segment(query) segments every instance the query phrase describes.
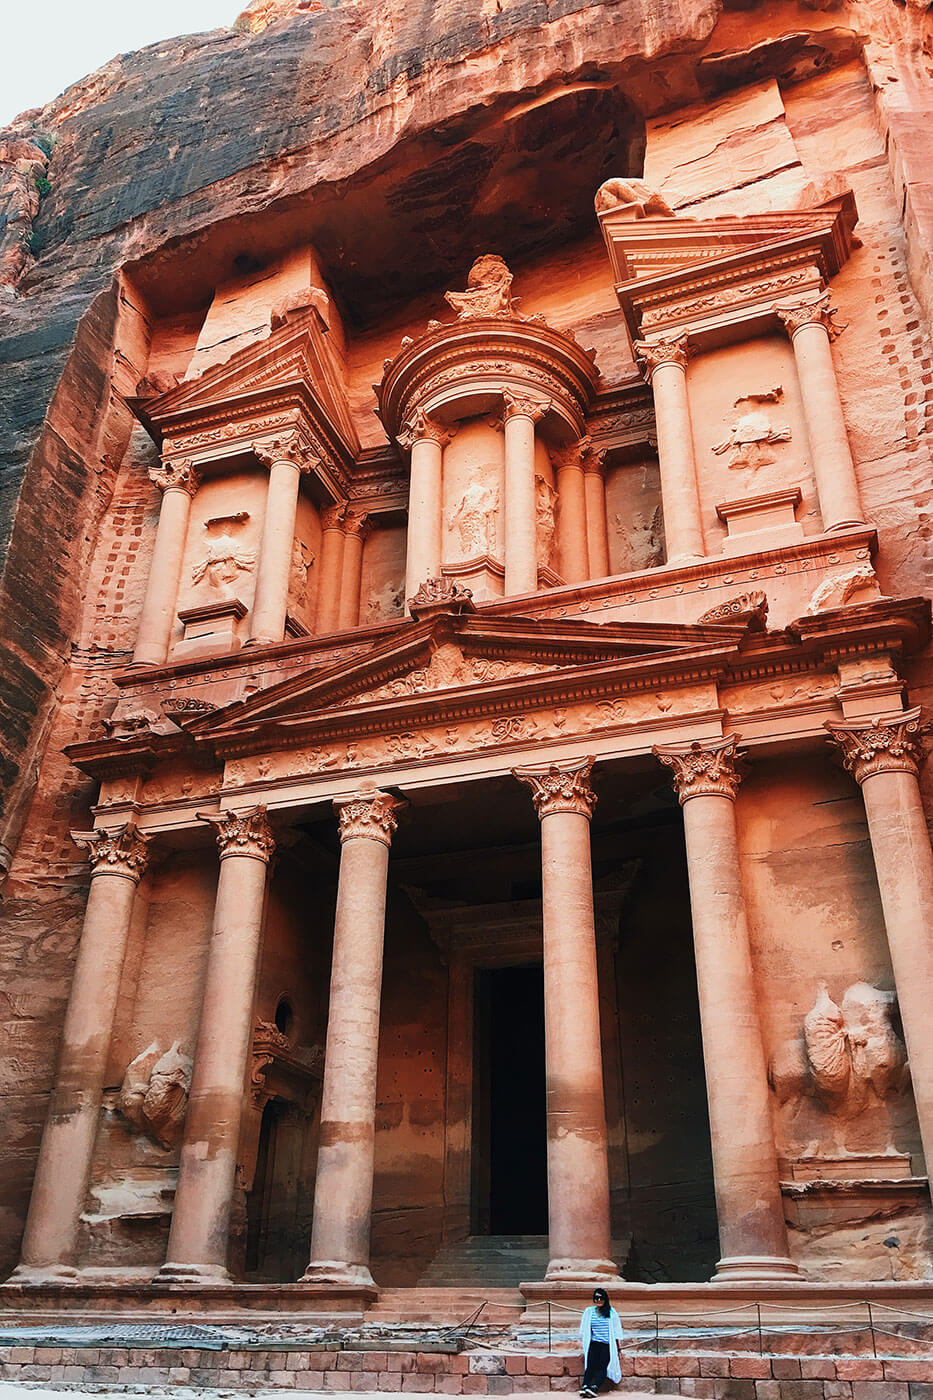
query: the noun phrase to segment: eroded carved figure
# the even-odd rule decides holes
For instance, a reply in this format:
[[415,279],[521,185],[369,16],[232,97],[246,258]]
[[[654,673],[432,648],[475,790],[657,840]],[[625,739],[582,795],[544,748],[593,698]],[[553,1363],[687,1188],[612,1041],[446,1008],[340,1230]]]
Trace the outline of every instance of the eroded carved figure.
[[503,259],[495,254],[485,254],[475,260],[468,275],[466,292],[446,291],[445,298],[461,320],[476,317],[503,316],[514,314],[514,303],[510,293],[512,275]]
[[457,531],[464,558],[471,558],[485,553],[494,554],[497,546],[497,518],[499,503],[499,492],[497,487],[474,481],[466,488],[449,522]]
[[805,1097],[817,1099],[830,1112],[846,1119],[861,1113],[871,1102],[880,1102],[903,1089],[907,1081],[907,1054],[891,1020],[896,996],[860,981],[847,988],[839,1005],[833,1001],[826,984],[821,982],[815,1004],[804,1018],[801,1036],[785,1042],[769,1064],[769,1082],[780,1104],[799,1102]]
[[546,567],[551,566],[555,543],[556,527],[556,510],[558,494],[543,477],[535,475],[536,538],[538,563]]
[[315,555],[301,540],[296,537],[293,544],[287,599],[287,609],[291,612],[304,607],[307,601],[308,579],[310,570],[315,560]]
[[390,580],[384,584],[379,592],[372,594],[367,600],[365,610],[365,621],[372,623],[387,618],[395,617],[401,612],[404,600],[404,582],[400,580],[396,582]]
[[172,1147],[179,1139],[186,1112],[192,1071],[192,1059],[182,1052],[180,1041],[175,1040],[164,1054],[157,1042],[153,1042],[128,1065],[118,1099],[118,1108],[125,1119],[138,1131],[146,1134],[162,1147]]
[[614,177],[605,181],[597,191],[594,202],[597,214],[607,212],[620,207],[635,205],[643,215],[651,214],[674,217],[674,211],[662,195],[641,180]]
[[[790,441],[792,434],[789,425],[773,426],[767,411],[759,406],[743,413],[733,424],[728,437],[713,446],[712,451],[718,455],[729,453],[727,464],[730,470],[755,469],[775,462],[777,458],[772,445]],[[736,400],[734,406],[778,401],[784,391],[778,388],[764,392],[749,394]]]
[[195,587],[205,580],[211,589],[226,594],[240,574],[251,572],[255,563],[255,552],[246,549],[226,527],[231,523],[227,520],[206,522],[207,542],[205,550],[192,567],[191,580]]

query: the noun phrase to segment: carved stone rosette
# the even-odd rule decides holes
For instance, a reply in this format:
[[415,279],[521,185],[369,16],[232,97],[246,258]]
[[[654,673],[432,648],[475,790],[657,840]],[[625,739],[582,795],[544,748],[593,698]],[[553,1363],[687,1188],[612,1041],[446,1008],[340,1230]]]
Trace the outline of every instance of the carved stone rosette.
[[296,467],[302,475],[310,472],[314,458],[313,454],[305,447],[297,433],[292,433],[266,442],[255,442],[251,444],[253,453],[262,465],[268,469],[279,462],[287,462]]
[[685,332],[669,340],[663,341],[635,341],[634,347],[648,380],[661,365],[673,364],[685,369],[690,352],[688,333]]
[[135,883],[139,882],[148,865],[147,840],[137,829],[132,821],[115,831],[96,830],[88,833],[72,832],[71,839],[79,846],[87,850],[92,876],[110,874],[130,879]]
[[827,292],[815,300],[788,306],[776,306],[775,311],[791,339],[802,328],[809,325],[822,325],[831,339],[836,338],[843,329],[834,323],[835,309],[831,306],[829,293]]
[[685,748],[655,746],[651,751],[661,763],[672,770],[672,782],[681,804],[696,796],[720,796],[734,800],[741,778],[737,770],[737,748],[738,736],[733,735],[726,738],[703,742],[695,741]]
[[830,724],[826,726],[832,741],[841,751],[845,768],[852,773],[859,784],[872,775],[883,772],[908,772],[917,778],[924,755],[922,740],[925,729],[919,706],[894,719],[874,718],[866,722],[842,726]]
[[268,862],[275,849],[275,842],[264,804],[238,812],[210,813],[197,813],[198,819],[209,823],[215,828],[217,845],[221,861],[229,856],[242,855]]
[[442,448],[454,437],[455,429],[439,423],[419,407],[403,425],[395,440],[405,450],[411,450],[417,441],[432,441]]
[[376,792],[334,802],[338,816],[341,842],[354,838],[366,838],[380,841],[387,846],[391,845],[392,836],[397,829],[396,811],[405,805],[404,801],[386,793]]
[[525,417],[536,423],[540,421],[551,406],[550,400],[543,400],[530,396],[519,395],[506,388],[503,392],[504,408],[504,416],[506,420],[517,417]]
[[517,768],[512,770],[513,776],[531,788],[533,802],[539,819],[559,812],[571,812],[591,818],[595,809],[597,799],[590,780],[595,758],[588,758],[554,763],[545,768]]
[[150,468],[148,474],[151,481],[164,493],[171,489],[184,490],[191,498],[195,495],[201,483],[201,477],[189,459],[166,459],[157,467]]

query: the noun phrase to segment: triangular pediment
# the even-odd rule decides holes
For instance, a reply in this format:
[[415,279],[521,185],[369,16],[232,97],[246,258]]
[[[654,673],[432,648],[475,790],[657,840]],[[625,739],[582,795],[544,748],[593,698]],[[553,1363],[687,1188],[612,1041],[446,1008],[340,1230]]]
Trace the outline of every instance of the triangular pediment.
[[599,625],[585,621],[539,622],[524,618],[445,615],[409,625],[361,657],[325,670],[309,670],[242,701],[184,724],[186,731],[200,742],[233,741],[249,732],[292,730],[330,715],[336,721],[349,720],[352,714],[399,708],[437,707],[474,697],[487,703],[495,693],[510,694],[517,687],[537,687],[569,671],[582,673],[608,666],[632,670],[652,664],[667,670],[678,664],[735,651],[744,634],[744,627],[644,623]]

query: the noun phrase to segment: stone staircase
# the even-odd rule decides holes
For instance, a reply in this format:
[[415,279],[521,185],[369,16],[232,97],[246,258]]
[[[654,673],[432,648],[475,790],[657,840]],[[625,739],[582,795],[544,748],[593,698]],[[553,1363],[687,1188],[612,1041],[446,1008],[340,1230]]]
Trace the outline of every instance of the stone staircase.
[[473,1236],[441,1249],[419,1278],[418,1287],[474,1287],[480,1289],[516,1289],[521,1282],[543,1279],[548,1263],[548,1239],[546,1235],[490,1236]]
[[431,1327],[455,1327],[472,1319],[481,1305],[485,1304],[477,1319],[480,1328],[492,1326],[512,1327],[518,1324],[524,1308],[524,1300],[516,1288],[476,1286],[419,1286],[412,1288],[381,1289],[378,1301],[368,1309],[365,1315],[366,1326],[384,1327],[408,1324],[419,1324]]

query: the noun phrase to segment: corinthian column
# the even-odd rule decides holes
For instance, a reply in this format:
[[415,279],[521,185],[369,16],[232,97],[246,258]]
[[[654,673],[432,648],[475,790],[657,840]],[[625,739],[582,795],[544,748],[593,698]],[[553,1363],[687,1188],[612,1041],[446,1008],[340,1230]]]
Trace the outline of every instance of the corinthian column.
[[839,329],[834,326],[827,292],[815,302],[775,308],[792,341],[811,452],[813,470],[825,531],[840,530],[865,522],[840,399],[830,344]]
[[895,717],[827,728],[862,790],[906,1045],[927,1171],[933,1170],[933,1032],[930,1018],[933,1002],[933,853],[920,793],[919,768],[923,758],[921,712],[917,708]]
[[226,1262],[247,1062],[250,1045],[268,863],[275,845],[263,806],[238,813],[198,814],[215,827],[220,866],[211,938],[167,1256],[159,1277],[168,1279],[222,1281],[229,1279]]
[[324,634],[337,630],[339,623],[340,596],[345,538],[343,527],[347,512],[347,502],[340,502],[321,512],[322,537],[315,624],[316,634]]
[[589,449],[589,438],[584,438],[562,447],[550,447],[549,451],[555,466],[558,497],[557,526],[561,576],[569,583],[579,583],[589,578],[588,556],[587,507],[584,480],[584,455]]
[[736,736],[687,747],[656,748],[652,751],[673,773],[673,782],[683,809],[697,976],[721,1255],[715,1279],[773,1281],[796,1278],[798,1272],[789,1255],[766,1075],[766,1063],[758,1017],[744,893],[742,886],[734,807],[739,778],[736,769]]
[[337,899],[310,1261],[303,1280],[373,1286],[369,1265],[374,1156],[376,1086],[389,844],[397,825],[395,812],[402,802],[390,795],[376,792],[336,803],[340,826],[341,852]]
[[21,1251],[21,1262],[13,1278],[73,1273],[79,1220],[84,1204],[96,1134],[117,999],[137,885],[146,867],[146,842],[131,822],[118,831],[72,834],[76,843],[87,848],[92,871],[89,894],[63,1031],[56,1077],[48,1107]]
[[411,452],[405,582],[406,616],[408,612],[407,601],[427,579],[440,576],[442,553],[442,465],[443,449],[452,436],[451,432],[418,409],[404,426],[397,439],[400,445]]
[[506,389],[504,393],[505,448],[505,596],[537,592],[537,553],[535,475],[535,425],[547,411],[550,403],[514,394]]
[[607,1142],[603,1083],[589,823],[597,800],[590,784],[591,758],[539,768],[514,769],[515,776],[530,787],[541,825],[543,946],[546,1066],[549,1240],[548,1278],[584,1279],[614,1277],[619,1271],[610,1257],[611,1244]]
[[149,471],[149,477],[162,491],[162,504],[134,653],[134,664],[160,666],[165,663],[177,606],[177,598],[188,527],[191,501],[200,484],[200,477],[188,460],[168,461]]
[[254,455],[270,470],[250,631],[250,642],[257,644],[281,642],[284,638],[288,589],[294,541],[300,477],[310,471],[310,456],[294,433],[287,438],[268,444],[253,444]]
[[371,529],[370,519],[365,512],[347,511],[344,522],[344,541],[339,601],[338,625],[341,630],[358,626],[361,600],[362,563],[364,543]]
[[689,352],[687,335],[683,334],[668,342],[635,342],[635,348],[642,360],[652,388],[655,408],[663,517],[668,562],[680,562],[702,558],[705,552],[691,420],[686,383],[686,365]]
[[604,452],[594,450],[590,447],[583,459],[586,506],[589,578],[596,579],[608,576],[610,571],[605,483],[603,472]]

